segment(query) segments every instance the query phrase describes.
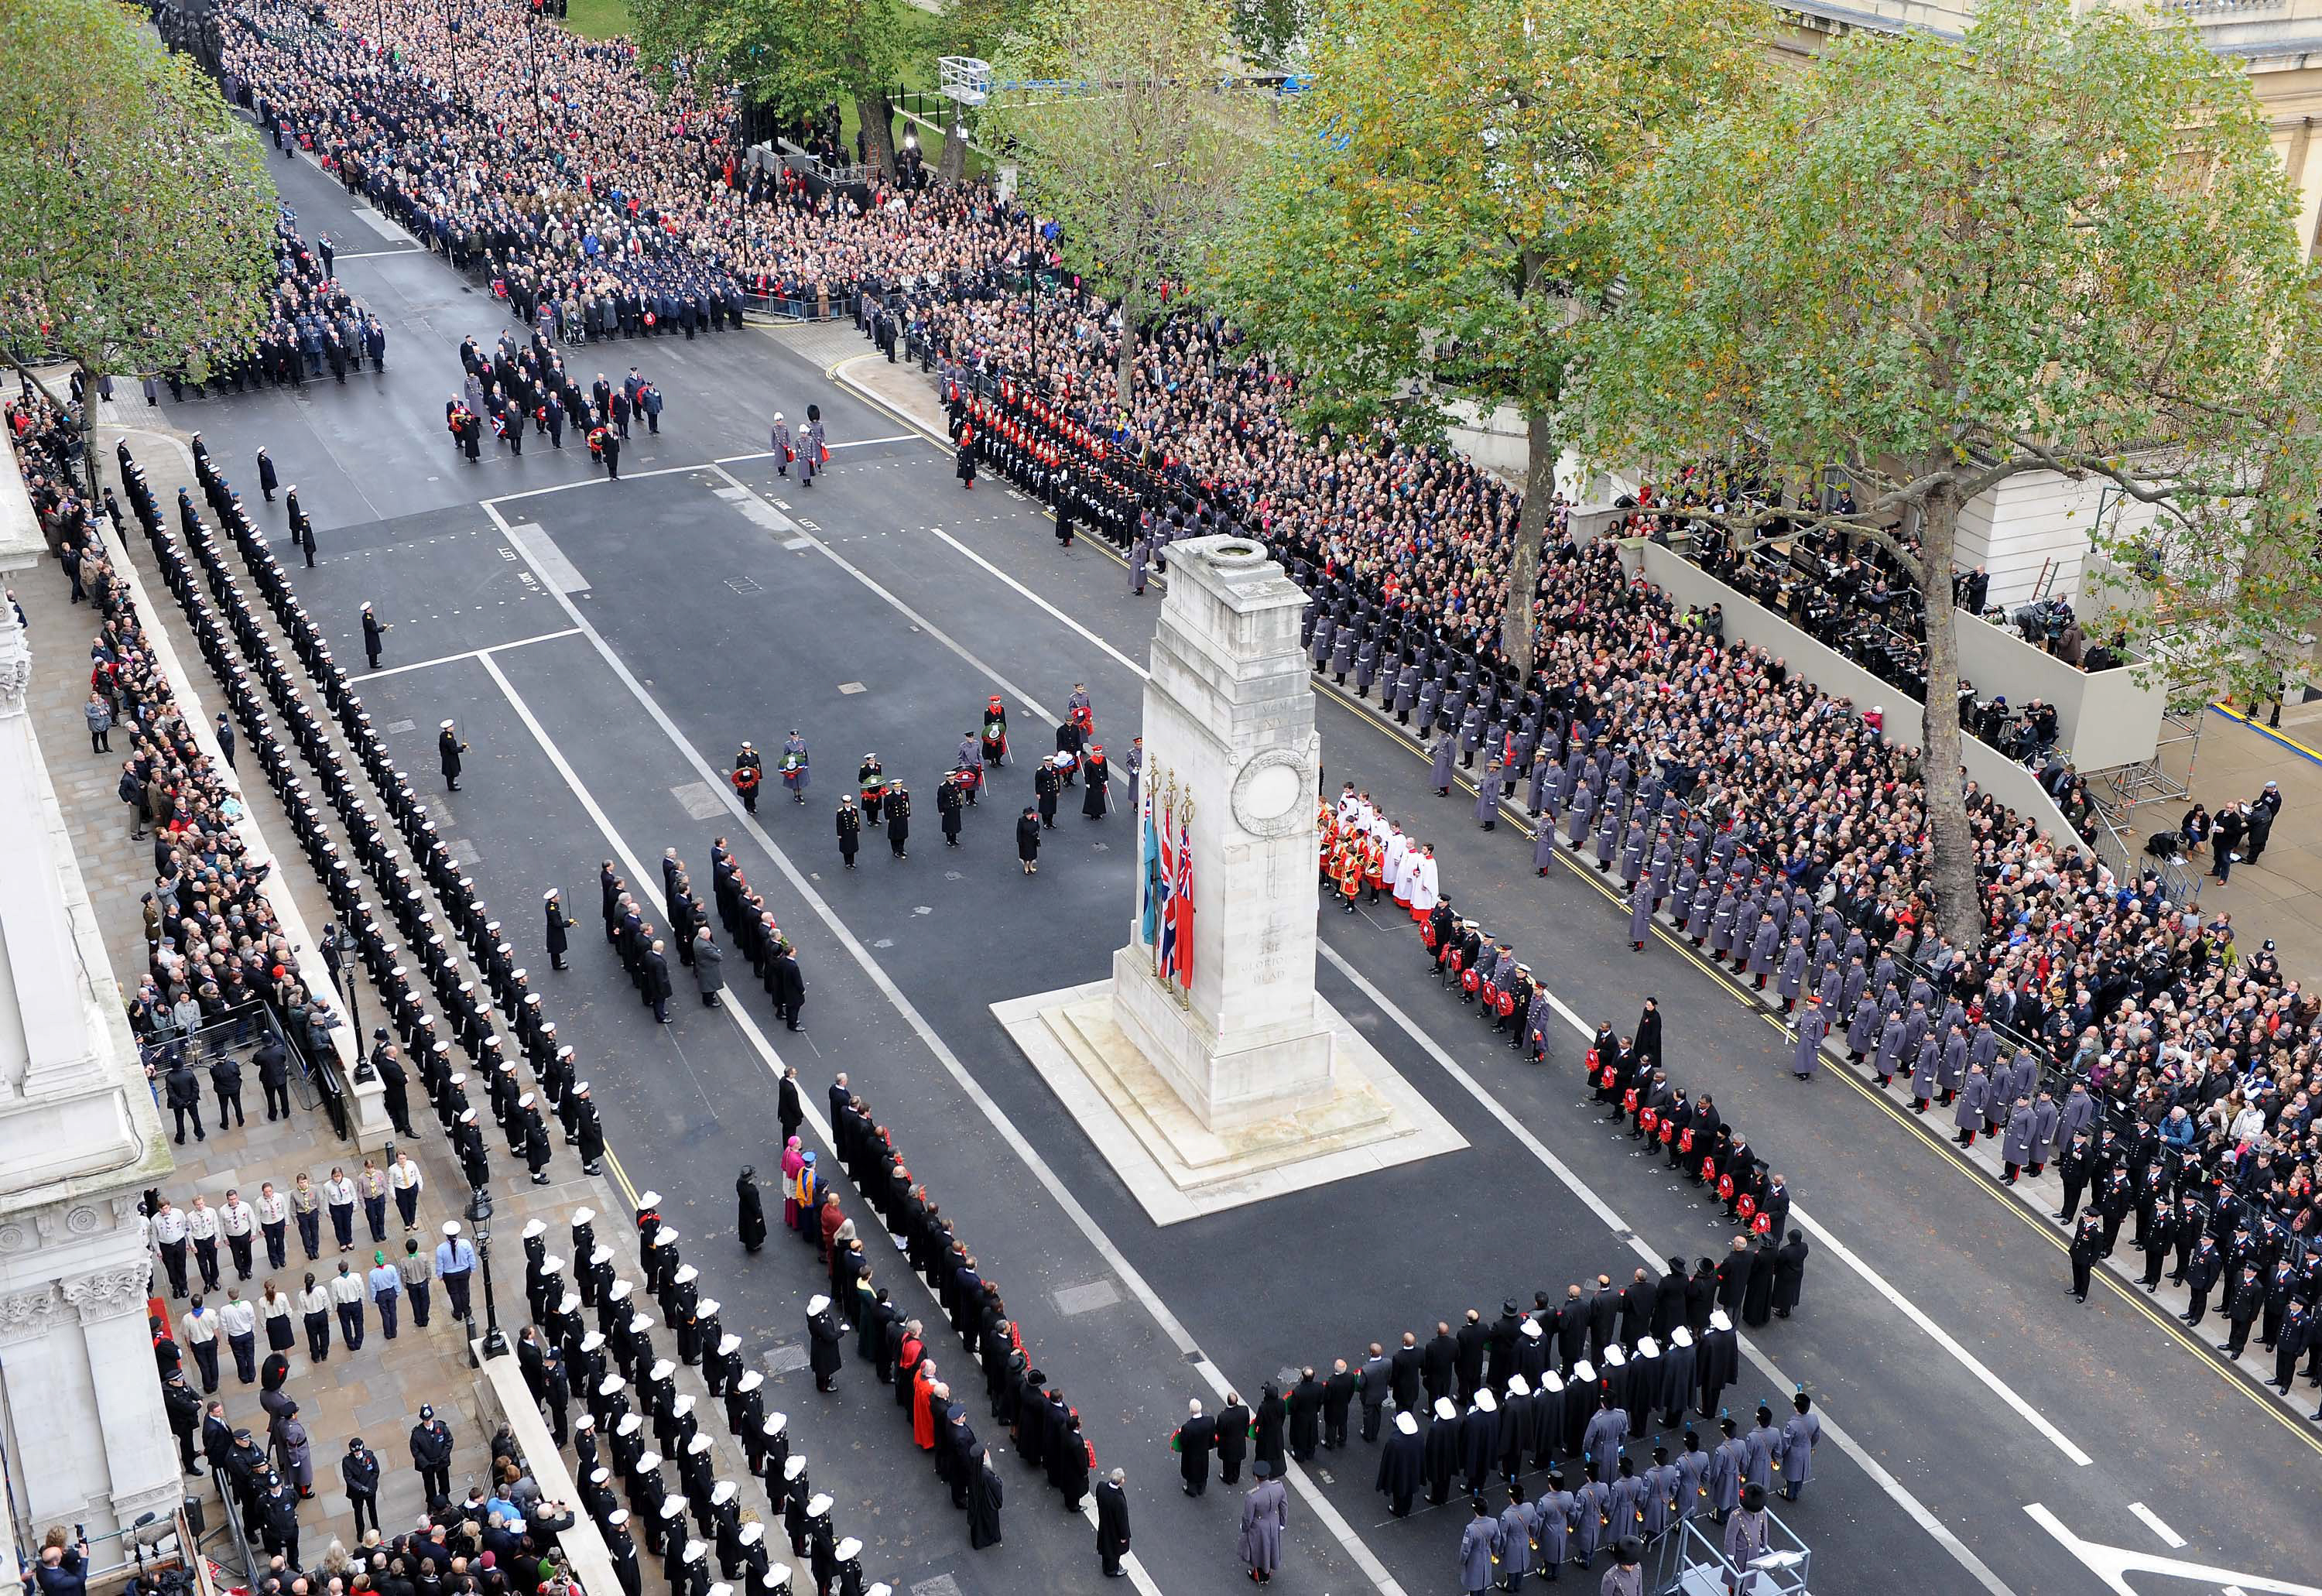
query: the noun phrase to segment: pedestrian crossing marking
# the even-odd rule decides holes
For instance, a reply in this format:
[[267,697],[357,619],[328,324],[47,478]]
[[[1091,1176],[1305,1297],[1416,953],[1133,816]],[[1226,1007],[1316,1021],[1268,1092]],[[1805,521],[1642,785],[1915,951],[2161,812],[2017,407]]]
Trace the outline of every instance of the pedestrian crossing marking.
[[859,694],[867,691],[866,685],[858,680],[838,684],[836,690],[842,695],[848,696]]

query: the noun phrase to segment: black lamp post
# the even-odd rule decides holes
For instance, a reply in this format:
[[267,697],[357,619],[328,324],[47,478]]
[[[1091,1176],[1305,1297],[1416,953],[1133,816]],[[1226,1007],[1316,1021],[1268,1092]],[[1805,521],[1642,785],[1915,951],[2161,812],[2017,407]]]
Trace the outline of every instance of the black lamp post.
[[487,1359],[507,1355],[510,1348],[498,1322],[490,1263],[489,1222],[495,1210],[488,1190],[480,1187],[474,1189],[467,1212],[470,1222],[474,1226],[480,1268],[482,1277],[487,1324],[482,1344],[482,1356]]
[[357,996],[358,980],[350,962],[359,947],[342,922],[334,920],[324,935],[333,954],[330,968],[334,988],[347,1008],[354,1050],[353,1081],[365,1083],[377,1078],[365,1046]]

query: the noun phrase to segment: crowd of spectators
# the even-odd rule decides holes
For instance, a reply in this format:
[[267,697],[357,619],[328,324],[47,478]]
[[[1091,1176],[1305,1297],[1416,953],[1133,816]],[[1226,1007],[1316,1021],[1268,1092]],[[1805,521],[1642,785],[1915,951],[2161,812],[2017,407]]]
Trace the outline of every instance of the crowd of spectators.
[[162,373],[174,398],[204,397],[206,390],[238,393],[268,386],[298,388],[327,373],[342,387],[369,361],[374,372],[383,371],[387,342],[386,328],[377,315],[346,290],[335,275],[336,249],[326,233],[311,245],[297,228],[295,214],[286,208],[277,222],[271,252],[277,278],[269,297],[266,324],[248,348],[234,351],[206,351],[203,363],[190,362]]
[[[235,824],[243,811],[230,764],[223,771],[202,751],[154,656],[128,586],[114,570],[73,463],[80,448],[78,416],[59,410],[28,384],[8,407],[9,427],[30,497],[74,603],[89,603],[97,626],[89,652],[88,700],[83,712],[95,751],[122,757],[116,789],[133,839],[151,841],[153,881],[142,904],[148,963],[125,998],[129,1018],[160,1089],[172,1069],[184,1061],[186,1037],[215,1026],[231,1026],[240,1037],[259,1026],[259,1009],[301,1051],[327,1046],[326,1033],[343,1021],[327,997],[311,989],[263,889],[271,864],[249,859]],[[108,488],[95,513],[119,521],[120,506]]]

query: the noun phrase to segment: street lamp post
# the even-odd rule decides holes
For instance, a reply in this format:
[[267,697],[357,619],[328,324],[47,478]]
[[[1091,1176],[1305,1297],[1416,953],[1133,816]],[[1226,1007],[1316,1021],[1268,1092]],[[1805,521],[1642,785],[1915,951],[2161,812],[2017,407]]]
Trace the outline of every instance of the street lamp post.
[[487,1359],[507,1355],[509,1349],[506,1337],[498,1322],[490,1261],[489,1223],[494,1211],[489,1191],[480,1187],[474,1189],[467,1215],[475,1230],[480,1269],[482,1277],[487,1324],[482,1344],[482,1356]]
[[354,1080],[365,1082],[374,1078],[375,1072],[363,1044],[363,1035],[357,995],[358,980],[349,962],[358,946],[343,922],[334,920],[326,933],[334,957],[331,967],[334,987],[347,1008],[355,1052]]

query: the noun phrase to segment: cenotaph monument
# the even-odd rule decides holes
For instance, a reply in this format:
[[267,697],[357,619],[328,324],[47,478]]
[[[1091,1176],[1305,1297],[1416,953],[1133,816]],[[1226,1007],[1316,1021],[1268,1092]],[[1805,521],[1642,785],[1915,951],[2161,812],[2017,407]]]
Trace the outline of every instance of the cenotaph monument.
[[1255,543],[1220,534],[1174,543],[1142,709],[1146,762],[1135,826],[1139,855],[1127,944],[1113,952],[1110,979],[993,1005],[993,1012],[1157,1224],[1166,1224],[1456,1149],[1466,1143],[1316,990],[1320,742],[1299,624],[1307,596]]

